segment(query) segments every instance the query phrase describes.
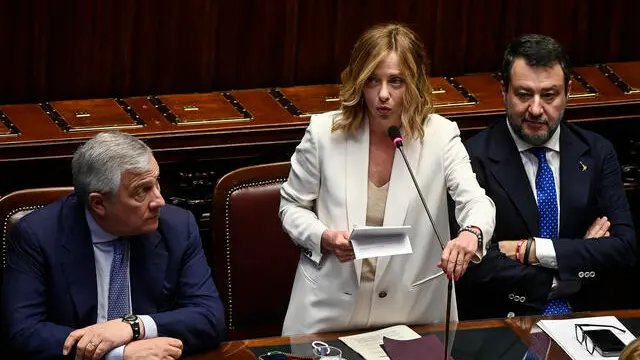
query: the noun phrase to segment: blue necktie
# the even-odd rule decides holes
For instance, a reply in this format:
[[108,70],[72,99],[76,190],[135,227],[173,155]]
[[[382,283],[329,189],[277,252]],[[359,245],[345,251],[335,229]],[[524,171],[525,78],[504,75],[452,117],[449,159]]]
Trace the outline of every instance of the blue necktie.
[[130,312],[129,305],[129,287],[128,264],[128,260],[126,252],[126,245],[122,237],[113,241],[113,258],[111,264],[109,286],[107,320],[115,319]]
[[[535,181],[536,187],[537,201],[539,220],[539,238],[556,239],[558,235],[558,213],[557,196],[553,171],[549,165],[546,158],[546,148],[534,148],[530,150],[538,158],[538,168]],[[570,311],[567,302],[563,299],[554,299],[549,302],[545,308],[543,314],[546,315],[555,315],[568,314]]]
[[[558,235],[558,215],[557,196],[553,171],[547,161],[546,156],[546,148],[534,148],[530,150],[538,158],[538,167],[535,180],[539,221],[539,238],[555,239]],[[545,357],[549,344],[549,340],[544,333],[540,333],[532,335],[532,343],[529,349],[525,355],[524,360],[537,360]],[[557,315],[566,314],[570,312],[567,302],[563,299],[553,299],[545,307],[542,315]]]

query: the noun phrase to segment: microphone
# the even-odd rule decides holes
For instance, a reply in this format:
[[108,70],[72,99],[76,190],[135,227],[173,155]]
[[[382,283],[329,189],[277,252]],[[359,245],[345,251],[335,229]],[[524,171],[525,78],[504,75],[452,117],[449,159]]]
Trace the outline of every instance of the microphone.
[[[423,206],[427,214],[437,239],[443,251],[444,247],[444,244],[435,225],[434,221],[414,174],[403,149],[403,142],[400,130],[397,126],[390,126],[388,129],[388,135],[397,148],[400,152],[406,165]],[[451,299],[452,291],[452,278],[449,278],[448,281],[446,305],[444,344],[444,359],[448,360],[448,353],[449,338],[450,320]]]
[[388,135],[393,142],[400,151],[406,166],[409,172],[420,199],[425,210],[427,214],[441,248],[443,250],[445,246],[439,234],[430,211],[427,205],[423,195],[410,165],[403,150],[403,142],[399,128],[395,126],[390,126],[388,129]]
[[391,139],[394,144],[397,148],[401,148],[403,147],[403,143],[400,131],[398,127],[394,126],[390,126],[388,129],[388,135]]

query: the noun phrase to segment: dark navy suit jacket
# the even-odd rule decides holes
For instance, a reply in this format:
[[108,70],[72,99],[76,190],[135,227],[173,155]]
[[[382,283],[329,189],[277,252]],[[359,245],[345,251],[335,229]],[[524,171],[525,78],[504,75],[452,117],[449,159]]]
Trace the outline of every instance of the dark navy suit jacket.
[[[523,239],[538,235],[538,217],[536,201],[515,143],[504,119],[468,140],[466,144],[473,168],[481,185],[496,204],[496,225],[491,248],[480,264],[470,267],[457,284],[456,288],[461,318],[505,317],[510,313],[514,315],[540,314],[547,303],[554,275],[558,277],[567,298],[574,311],[598,310],[615,307],[617,297],[622,292],[620,277],[634,266],[636,259],[636,237],[616,155],[610,142],[598,135],[563,121],[560,127],[560,213],[559,239],[553,240],[558,266],[557,270],[534,266],[526,266],[508,258],[499,251],[497,241]],[[611,224],[611,237],[588,240],[582,239],[590,225],[600,216],[607,216]]]
[[[85,218],[84,207],[73,193],[52,204],[25,216],[11,231],[11,244],[4,273],[2,313],[5,333],[13,351],[28,358],[39,359],[61,356],[64,341],[71,331],[95,324],[97,317],[97,294],[96,273],[91,235]],[[155,232],[130,238],[130,280],[132,309],[135,314],[150,315],[156,323],[159,336],[175,337],[183,341],[185,353],[197,352],[217,346],[225,333],[224,310],[205,258],[194,215],[183,209],[168,205],[162,208],[158,228]]]

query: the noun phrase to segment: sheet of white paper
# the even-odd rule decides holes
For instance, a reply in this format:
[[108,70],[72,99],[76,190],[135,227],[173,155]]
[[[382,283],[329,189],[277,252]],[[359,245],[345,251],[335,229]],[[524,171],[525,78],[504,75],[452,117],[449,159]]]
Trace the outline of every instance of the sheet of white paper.
[[361,259],[375,257],[395,255],[412,253],[412,249],[408,233],[412,226],[390,226],[374,227],[366,226],[364,227],[357,227],[353,229],[350,235],[350,239],[354,249],[355,259]]
[[386,337],[399,340],[409,340],[419,338],[421,336],[406,325],[397,325],[394,326],[375,331],[348,336],[339,337],[339,339],[353,350],[362,356],[366,360],[389,360],[389,358],[380,346],[383,342],[383,337]]
[[590,317],[560,320],[541,320],[536,324],[551,337],[572,359],[607,360],[617,359],[617,357],[602,357],[596,350],[591,356],[584,345],[579,343],[576,339],[575,332],[575,324],[610,325],[615,326],[626,331],[624,333],[611,328],[611,330],[623,343],[628,344],[634,340],[635,336],[614,316],[603,316],[599,317]]

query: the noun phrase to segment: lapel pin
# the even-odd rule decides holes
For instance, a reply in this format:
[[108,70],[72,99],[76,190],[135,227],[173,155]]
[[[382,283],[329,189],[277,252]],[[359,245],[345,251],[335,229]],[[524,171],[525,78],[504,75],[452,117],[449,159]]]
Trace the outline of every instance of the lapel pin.
[[584,172],[588,170],[588,166],[584,164],[581,160],[579,160],[580,170]]

